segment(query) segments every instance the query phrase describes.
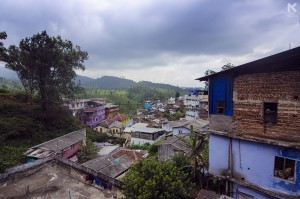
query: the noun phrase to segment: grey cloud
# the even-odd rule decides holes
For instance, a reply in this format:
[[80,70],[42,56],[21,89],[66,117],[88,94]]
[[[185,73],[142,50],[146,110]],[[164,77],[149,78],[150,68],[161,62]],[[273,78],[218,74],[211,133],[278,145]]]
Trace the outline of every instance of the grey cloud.
[[[274,41],[281,39],[283,33],[289,35],[287,28],[295,23],[285,16],[287,2],[283,0],[259,0],[255,1],[243,0],[236,1],[228,0],[190,0],[182,1],[168,0],[164,1],[154,0],[136,7],[127,6],[125,1],[120,1],[122,5],[110,7],[96,11],[86,6],[90,1],[61,1],[19,0],[14,1],[2,0],[0,10],[0,29],[7,31],[9,37],[7,41],[17,43],[21,39],[46,29],[51,35],[60,35],[66,39],[70,39],[73,43],[81,46],[83,50],[88,51],[90,58],[87,63],[88,69],[98,68],[116,70],[135,68],[163,67],[169,65],[176,65],[173,61],[180,57],[205,55],[213,57],[221,55],[231,57],[249,54],[257,47],[263,44],[274,46],[274,51],[282,51],[283,44],[273,45]],[[294,36],[292,41],[297,41],[298,37]],[[283,42],[288,40],[283,38]]]

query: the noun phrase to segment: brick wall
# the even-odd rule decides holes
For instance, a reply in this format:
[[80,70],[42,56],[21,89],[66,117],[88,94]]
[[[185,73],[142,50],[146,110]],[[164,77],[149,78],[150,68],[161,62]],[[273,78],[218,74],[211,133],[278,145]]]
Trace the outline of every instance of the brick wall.
[[[234,133],[239,134],[260,136],[266,138],[278,139],[288,141],[300,141],[300,71],[289,71],[285,72],[277,72],[242,75],[234,78],[233,89],[234,112],[233,117],[235,124]],[[264,115],[263,110],[264,102],[274,102],[278,103],[277,120],[277,124],[274,125],[270,124],[264,124]]]

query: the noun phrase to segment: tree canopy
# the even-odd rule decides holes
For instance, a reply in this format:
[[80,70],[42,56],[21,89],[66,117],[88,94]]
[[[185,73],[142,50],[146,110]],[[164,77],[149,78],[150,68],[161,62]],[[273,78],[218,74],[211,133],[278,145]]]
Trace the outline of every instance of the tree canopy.
[[5,40],[7,37],[7,36],[6,32],[0,32],[0,61],[3,61],[5,53],[5,49],[6,50],[3,46],[3,42],[1,42],[1,40]]
[[11,45],[7,50],[6,55],[3,60],[6,64],[6,67],[15,71],[16,71],[27,93],[31,96],[36,92],[39,94],[43,110],[47,112],[48,106],[51,103],[57,102],[62,96],[71,97],[77,92],[81,91],[80,86],[75,81],[76,74],[74,70],[78,69],[85,70],[83,63],[88,57],[88,53],[81,50],[79,46],[73,46],[72,42],[68,40],[63,40],[60,36],[54,37],[49,36],[46,31],[44,31],[30,37],[21,40],[19,46]]
[[228,63],[222,66],[222,70],[225,70],[230,69],[235,67],[232,63]]
[[126,198],[135,199],[177,199],[189,198],[192,191],[193,185],[187,177],[187,174],[181,171],[176,167],[174,163],[170,162],[165,162],[161,163],[151,159],[142,161],[132,166],[124,178],[124,183],[123,192]]

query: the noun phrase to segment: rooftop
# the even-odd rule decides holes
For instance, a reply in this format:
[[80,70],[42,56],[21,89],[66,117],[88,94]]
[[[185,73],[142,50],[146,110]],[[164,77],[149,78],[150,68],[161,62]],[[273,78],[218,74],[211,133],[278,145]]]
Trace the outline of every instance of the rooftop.
[[[190,147],[189,149],[188,146],[185,142],[181,140],[177,137],[169,137],[169,138],[159,145],[172,145],[177,148],[185,152],[186,153],[188,153],[190,151]],[[182,136],[179,137],[182,137],[184,139],[188,139],[188,136],[186,135]]]
[[123,114],[118,114],[114,116],[114,119],[121,122],[122,121],[123,121],[129,118],[125,115]]
[[197,80],[204,81],[208,81],[209,78],[222,75],[229,74],[235,75],[242,74],[258,73],[267,72],[285,71],[289,70],[291,71],[300,69],[300,47],[298,47],[270,56],[257,60],[247,63],[241,65],[227,70],[221,71],[217,73],[202,77],[195,79]]
[[130,166],[138,160],[142,158],[144,154],[140,152],[130,150],[122,149],[110,155],[102,156],[88,161],[82,164],[84,166],[93,170],[114,178],[115,178],[122,174],[129,169]]
[[[84,181],[84,177],[86,174],[79,171],[68,166],[59,163],[55,161],[51,161],[40,165],[14,174],[14,175],[2,180],[0,183],[0,198],[23,198],[27,199],[48,198],[76,198],[80,199],[91,198],[105,199],[109,198],[113,198],[114,192],[107,189],[106,190],[101,187],[94,184],[92,185]],[[121,193],[118,190],[117,195],[119,197]]]
[[49,150],[55,152],[53,153],[58,153],[67,148],[81,141],[86,139],[86,129],[82,129],[82,130],[75,131],[70,133],[54,139],[32,147],[25,153],[29,156],[33,155],[35,154],[31,154],[33,150],[38,149],[45,151]]
[[170,127],[175,128],[180,127],[184,127],[188,129],[190,129],[190,126],[193,125],[194,129],[194,131],[199,132],[202,130],[207,128],[208,127],[208,123],[210,123],[206,120],[201,119],[198,119],[194,120],[182,120],[174,121],[170,121]]
[[106,119],[102,121],[97,125],[107,128],[108,128],[110,124],[111,124],[116,120],[112,119]]

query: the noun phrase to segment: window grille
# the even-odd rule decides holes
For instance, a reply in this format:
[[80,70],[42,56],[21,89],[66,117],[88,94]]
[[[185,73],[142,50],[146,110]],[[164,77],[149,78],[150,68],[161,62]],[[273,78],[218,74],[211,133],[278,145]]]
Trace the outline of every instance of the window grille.
[[274,171],[274,176],[280,178],[290,181],[294,182],[295,180],[295,165],[296,161],[288,158],[286,158],[275,156]]

